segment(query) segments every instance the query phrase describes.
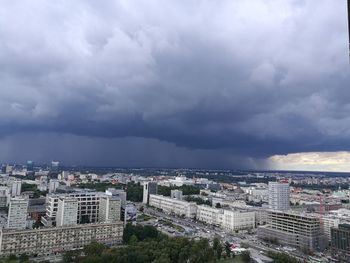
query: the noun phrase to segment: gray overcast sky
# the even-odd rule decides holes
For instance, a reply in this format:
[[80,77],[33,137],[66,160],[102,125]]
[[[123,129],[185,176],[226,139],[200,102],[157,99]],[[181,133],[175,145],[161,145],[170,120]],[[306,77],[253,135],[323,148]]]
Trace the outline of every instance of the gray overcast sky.
[[22,162],[30,158],[38,162],[56,159],[69,164],[132,166],[168,166],[216,168],[267,168],[271,156],[292,153],[346,151],[350,149],[350,82],[347,52],[347,17],[345,0],[221,0],[138,1],[128,0],[115,1],[41,0],[3,0],[0,4],[0,160]]

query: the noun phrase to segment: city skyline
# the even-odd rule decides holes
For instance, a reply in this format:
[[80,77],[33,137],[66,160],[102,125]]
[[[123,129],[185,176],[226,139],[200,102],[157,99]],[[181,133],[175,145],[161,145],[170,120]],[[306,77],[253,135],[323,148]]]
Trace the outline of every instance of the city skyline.
[[323,0],[315,2],[311,0],[261,1],[223,1],[216,3],[209,1],[183,1],[163,4],[155,0],[146,4],[133,1],[107,1],[97,4],[92,1],[62,1],[58,3],[25,1],[1,3],[0,29],[0,117],[0,159],[4,162],[34,160],[40,162],[58,160],[70,164],[87,164],[103,166],[231,168],[244,169],[279,169],[283,166],[293,170],[317,170],[350,171],[350,167],[347,163],[350,146],[349,98],[348,31],[346,1]]

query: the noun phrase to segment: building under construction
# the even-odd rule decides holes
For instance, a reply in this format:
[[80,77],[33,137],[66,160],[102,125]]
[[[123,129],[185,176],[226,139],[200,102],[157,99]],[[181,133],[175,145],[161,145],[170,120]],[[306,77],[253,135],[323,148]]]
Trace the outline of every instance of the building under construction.
[[319,216],[315,214],[305,213],[298,213],[290,211],[280,211],[268,210],[267,225],[258,228],[258,237],[266,241],[287,246],[295,247],[307,253],[315,251],[323,251],[326,244],[321,225]]

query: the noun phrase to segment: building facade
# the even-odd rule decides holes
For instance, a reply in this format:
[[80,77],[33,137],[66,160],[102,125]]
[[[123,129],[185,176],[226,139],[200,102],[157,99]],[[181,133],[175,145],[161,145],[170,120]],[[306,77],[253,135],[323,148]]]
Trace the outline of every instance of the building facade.
[[99,222],[108,222],[110,223],[115,222],[120,220],[121,216],[121,201],[119,198],[112,196],[106,196],[101,198],[99,208]]
[[0,208],[3,208],[7,207],[9,194],[9,190],[7,186],[0,186]]
[[290,209],[290,194],[289,185],[288,183],[280,182],[269,182],[268,186],[269,194],[269,208],[275,210],[286,211]]
[[73,198],[65,197],[60,197],[58,201],[58,208],[56,216],[56,226],[63,226],[76,225],[78,221],[78,203],[77,199]]
[[183,192],[180,190],[174,189],[176,190],[171,190],[171,198],[178,199],[178,200],[182,200],[183,198]]
[[342,262],[350,262],[350,224],[341,224],[337,227],[331,228],[331,245],[332,255],[336,258]]
[[3,229],[0,232],[0,256],[18,255],[24,253],[30,255],[36,254],[43,255],[62,252],[75,249],[80,249],[94,241],[107,245],[116,245],[122,243],[123,229],[123,223],[119,221],[120,222],[108,223],[84,224],[80,225],[49,228],[17,230]]
[[322,251],[326,244],[326,239],[323,234],[323,230],[321,227],[320,220],[318,215],[303,213],[288,212],[269,210],[267,213],[267,225],[258,228],[258,237],[269,242],[295,247],[306,252],[315,251]]
[[145,204],[149,204],[149,198],[151,194],[156,195],[158,191],[158,187],[157,182],[145,182],[143,186],[143,203]]
[[197,205],[197,215],[196,219],[207,224],[219,226],[229,232],[246,229],[250,229],[255,228],[255,212],[253,211],[241,210],[237,209],[231,210],[214,208],[206,205]]
[[27,215],[28,209],[28,199],[26,198],[14,197],[16,198],[11,198],[9,205],[8,215],[7,224],[7,228],[12,229],[24,229],[26,226]]
[[20,180],[12,180],[14,181],[10,181],[10,192],[12,197],[20,196],[21,195],[21,191],[22,181]]
[[76,199],[78,202],[78,223],[93,223],[98,221],[99,206],[100,198],[104,195],[103,193],[87,191],[81,191],[77,192],[63,194],[48,194],[46,197],[46,215],[42,219],[43,224],[46,226],[52,226],[56,220],[56,216],[58,208],[58,202],[59,198],[64,197],[70,197]]
[[48,189],[49,193],[53,193],[57,191],[56,190],[59,186],[59,180],[55,179],[51,179],[49,182]]
[[149,197],[149,205],[163,210],[163,212],[170,214],[172,214],[189,218],[195,218],[197,213],[197,207],[196,203],[178,200],[170,197],[166,197],[161,195],[150,194]]

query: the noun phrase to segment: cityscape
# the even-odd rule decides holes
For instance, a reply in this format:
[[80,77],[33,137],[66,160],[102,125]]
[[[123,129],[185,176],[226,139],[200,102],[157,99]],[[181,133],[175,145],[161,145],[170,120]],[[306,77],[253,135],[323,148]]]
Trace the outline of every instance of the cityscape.
[[[108,247],[135,246],[134,242],[144,242],[142,235],[150,234],[150,240],[160,238],[185,239],[200,243],[203,239],[212,250],[205,260],[211,262],[231,259],[235,262],[295,262],[346,262],[350,256],[349,246],[350,238],[350,177],[347,173],[220,170],[183,169],[74,167],[72,168],[61,166],[59,161],[54,161],[49,165],[38,165],[32,160],[23,165],[2,164],[1,169],[0,204],[1,208],[1,229],[0,252],[1,257],[16,258],[38,262],[72,262],[84,259],[87,255],[86,249],[90,247],[92,255],[104,261],[99,251]],[[152,260],[162,260],[155,256],[151,256]]]
[[1,0],[0,5],[0,263],[323,263],[350,263],[350,0],[179,0],[173,1],[141,0]]

